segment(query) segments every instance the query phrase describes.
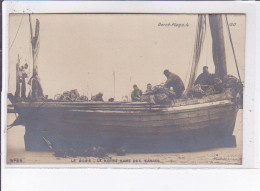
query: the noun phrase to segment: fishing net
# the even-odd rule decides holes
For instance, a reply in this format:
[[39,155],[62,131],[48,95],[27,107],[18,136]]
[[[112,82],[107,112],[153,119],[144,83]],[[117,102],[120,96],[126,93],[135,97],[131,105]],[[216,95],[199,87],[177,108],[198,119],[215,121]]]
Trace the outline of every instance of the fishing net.
[[171,99],[172,101],[176,95],[174,91],[164,86],[163,82],[162,84],[154,86],[152,90],[149,91],[149,93],[144,93],[141,98],[141,102],[142,101],[148,102],[154,104],[166,105],[171,103]]
[[220,94],[227,91],[228,89],[232,94],[232,96],[236,96],[236,94],[242,92],[241,87],[243,87],[242,83],[240,83],[238,79],[235,77],[231,75],[227,75],[221,81],[219,78],[215,78],[212,84],[206,85],[196,84],[198,85],[193,85],[188,95],[188,97],[195,97],[200,98],[211,95]]
[[75,89],[70,91],[65,91],[63,94],[59,94],[55,95],[54,99],[58,101],[71,102],[81,102],[88,101],[88,100],[87,96],[82,95],[81,97],[80,95],[77,90],[78,89]]

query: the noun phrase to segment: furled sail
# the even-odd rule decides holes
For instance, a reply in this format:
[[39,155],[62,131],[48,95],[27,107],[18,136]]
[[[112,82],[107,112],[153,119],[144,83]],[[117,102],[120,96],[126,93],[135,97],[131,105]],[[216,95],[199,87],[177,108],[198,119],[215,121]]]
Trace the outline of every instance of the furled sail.
[[29,94],[29,99],[36,101],[40,100],[43,98],[44,98],[43,90],[41,86],[40,79],[38,75],[38,70],[37,61],[39,49],[40,44],[39,39],[40,23],[38,19],[36,19],[35,34],[33,35],[32,25],[31,22],[31,18],[29,14],[30,29],[31,33],[32,54],[33,60],[33,74],[29,81],[29,83],[31,86],[31,91]]
[[203,43],[205,38],[206,30],[206,15],[202,14],[199,14],[198,17],[198,23],[196,33],[195,43],[194,48],[193,58],[192,63],[190,76],[188,85],[185,92],[184,91],[184,95],[187,95],[194,83],[197,72],[198,65],[200,57],[201,51],[202,51]]
[[39,37],[40,24],[38,19],[36,19],[35,34],[34,36],[31,36],[32,51],[33,61],[33,75],[39,74],[38,73],[38,68],[37,61],[39,49],[40,44]]
[[213,59],[215,66],[215,74],[222,78],[227,74],[226,58],[224,41],[223,28],[222,15],[220,14],[210,14],[209,17],[209,21],[211,30],[212,40],[212,51]]

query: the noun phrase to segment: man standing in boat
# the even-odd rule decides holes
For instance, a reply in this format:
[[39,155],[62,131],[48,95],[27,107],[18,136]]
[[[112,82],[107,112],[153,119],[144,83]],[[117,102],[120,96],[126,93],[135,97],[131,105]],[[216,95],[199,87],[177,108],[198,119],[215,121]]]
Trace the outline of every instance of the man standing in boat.
[[143,92],[138,88],[136,84],[134,85],[133,86],[134,90],[132,91],[131,96],[133,102],[140,102],[141,101],[141,97]]
[[21,72],[21,84],[22,82],[21,91],[21,95],[22,99],[26,99],[26,87],[25,78],[28,78],[28,64],[26,63],[22,69]]
[[19,83],[18,86],[19,86],[16,91],[16,97],[18,98],[22,98],[24,101],[26,98],[26,86],[25,79],[28,78],[28,74],[27,69],[28,71],[28,64],[26,63],[25,65],[18,68]]
[[164,74],[167,78],[167,81],[165,83],[165,87],[169,88],[172,87],[176,95],[175,98],[181,98],[182,95],[185,89],[184,84],[180,77],[177,75],[173,73],[168,70],[164,70]]

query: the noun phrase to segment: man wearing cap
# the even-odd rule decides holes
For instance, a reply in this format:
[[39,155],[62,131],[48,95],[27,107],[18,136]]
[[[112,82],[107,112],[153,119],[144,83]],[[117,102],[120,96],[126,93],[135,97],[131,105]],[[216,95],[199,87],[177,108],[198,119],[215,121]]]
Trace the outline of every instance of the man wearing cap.
[[131,94],[131,98],[133,102],[140,102],[141,101],[142,91],[138,88],[136,84],[134,85],[133,86],[134,89]]
[[165,83],[165,87],[169,88],[172,87],[176,95],[175,98],[181,98],[182,95],[185,89],[184,84],[180,77],[177,75],[173,73],[168,70],[164,70],[164,74],[167,78],[167,81]]

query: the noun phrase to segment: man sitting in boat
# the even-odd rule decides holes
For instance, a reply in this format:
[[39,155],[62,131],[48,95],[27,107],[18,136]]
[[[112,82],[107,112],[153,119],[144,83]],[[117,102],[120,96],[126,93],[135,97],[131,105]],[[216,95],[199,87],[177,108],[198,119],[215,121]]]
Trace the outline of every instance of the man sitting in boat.
[[154,104],[155,104],[155,98],[153,89],[151,84],[149,84],[151,83],[147,84],[147,89],[143,95],[141,97],[141,101],[148,102]]
[[184,84],[180,77],[177,75],[173,73],[168,70],[164,70],[164,74],[167,78],[167,81],[165,83],[165,87],[170,88],[172,87],[174,92],[175,92],[176,95],[175,98],[181,98],[182,95],[185,89]]
[[194,83],[195,87],[198,83],[199,84],[202,86],[206,85],[207,86],[211,84],[212,82],[212,74],[210,74],[208,70],[208,66],[204,66],[203,69],[203,73],[200,74],[197,78]]
[[97,94],[96,95],[91,97],[91,101],[102,101],[103,103],[103,93],[101,92]]
[[141,101],[142,91],[138,88],[136,84],[134,85],[133,86],[134,89],[131,94],[131,98],[133,102],[140,102]]
[[207,96],[209,95],[218,94],[223,92],[223,84],[221,79],[215,74],[210,74],[207,66],[204,66],[203,69],[203,73],[199,75],[197,79],[195,81],[194,86],[193,86],[189,95],[191,95],[197,97]]

